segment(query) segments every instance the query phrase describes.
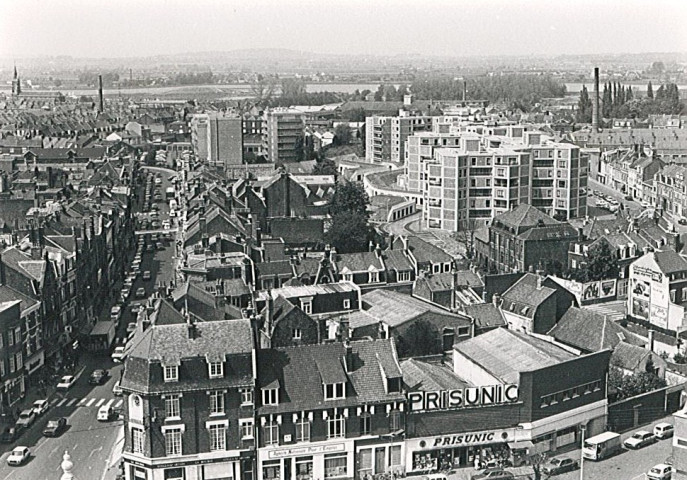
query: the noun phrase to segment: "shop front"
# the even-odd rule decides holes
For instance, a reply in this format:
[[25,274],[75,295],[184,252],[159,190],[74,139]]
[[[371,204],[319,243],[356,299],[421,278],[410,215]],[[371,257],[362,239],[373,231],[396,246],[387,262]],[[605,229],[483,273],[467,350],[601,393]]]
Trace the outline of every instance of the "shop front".
[[125,479],[130,480],[245,480],[245,474],[242,479],[241,460],[237,457],[225,458],[209,459],[159,463],[150,463],[125,458]]
[[397,476],[403,476],[405,469],[404,460],[405,442],[402,440],[394,441],[393,438],[380,443],[380,439],[374,439],[364,440],[356,442],[355,452],[356,458],[356,468],[355,472],[357,480],[364,480],[372,478],[376,475],[388,473],[392,473]]
[[406,471],[418,473],[432,471],[469,467],[478,464],[483,465],[493,460],[500,459],[508,459],[515,464],[521,463],[521,452],[517,450],[512,451],[509,445],[527,440],[521,430],[514,428],[509,428],[451,434],[429,437],[410,439],[406,441]]
[[341,480],[354,478],[354,442],[343,438],[338,441],[331,440],[326,442],[312,443],[305,445],[294,445],[290,447],[265,447],[260,449],[258,453],[258,480]]

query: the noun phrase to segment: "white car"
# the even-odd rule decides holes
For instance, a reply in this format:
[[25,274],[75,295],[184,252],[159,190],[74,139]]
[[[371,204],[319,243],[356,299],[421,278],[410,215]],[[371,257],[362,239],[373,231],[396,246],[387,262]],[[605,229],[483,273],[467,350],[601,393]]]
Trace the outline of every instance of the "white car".
[[672,466],[665,464],[657,464],[649,470],[646,475],[648,479],[653,480],[668,480],[672,479],[672,475],[673,471]]
[[114,416],[114,412],[113,408],[109,405],[102,405],[99,409],[97,413],[97,420],[107,422]]
[[41,400],[36,400],[33,404],[33,410],[36,415],[39,416],[46,412],[47,411],[49,407],[49,403],[47,399],[43,399]]
[[655,443],[657,440],[653,433],[646,431],[641,430],[636,432],[630,437],[626,439],[623,443],[624,446],[629,449],[638,449],[651,444]]
[[75,376],[68,375],[67,376],[63,376],[60,381],[57,385],[57,389],[60,390],[67,390],[72,387],[76,380]]
[[10,465],[19,466],[26,462],[30,456],[30,452],[28,447],[23,446],[19,446],[14,448],[10,454],[7,459],[7,464]]
[[125,354],[125,347],[123,346],[116,346],[111,356],[112,360],[115,362],[121,362],[124,360]]

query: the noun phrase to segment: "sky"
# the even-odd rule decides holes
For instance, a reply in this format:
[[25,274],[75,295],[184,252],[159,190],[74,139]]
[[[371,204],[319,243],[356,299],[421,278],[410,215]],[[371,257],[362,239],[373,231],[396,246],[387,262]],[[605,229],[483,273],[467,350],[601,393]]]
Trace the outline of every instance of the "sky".
[[368,54],[471,55],[536,55],[610,53],[687,52],[687,0],[293,0],[0,0],[0,57],[7,58],[66,55],[76,57],[131,57],[207,51],[226,51],[249,48],[284,48],[322,53]]

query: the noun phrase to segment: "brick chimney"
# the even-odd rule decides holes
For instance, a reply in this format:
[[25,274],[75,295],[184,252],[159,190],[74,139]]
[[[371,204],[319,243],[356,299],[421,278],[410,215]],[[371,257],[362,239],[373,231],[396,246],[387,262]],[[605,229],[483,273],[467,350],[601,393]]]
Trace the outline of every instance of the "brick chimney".
[[345,355],[344,359],[345,361],[346,371],[350,373],[350,372],[354,371],[354,367],[352,347],[351,348],[350,340],[346,339],[343,344],[345,351]]

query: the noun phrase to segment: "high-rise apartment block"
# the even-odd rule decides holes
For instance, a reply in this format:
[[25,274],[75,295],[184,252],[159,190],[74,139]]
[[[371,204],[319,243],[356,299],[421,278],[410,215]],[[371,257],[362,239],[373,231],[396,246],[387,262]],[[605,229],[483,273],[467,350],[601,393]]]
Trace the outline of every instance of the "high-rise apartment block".
[[432,120],[439,117],[423,116],[413,116],[402,110],[399,116],[374,116],[366,118],[366,161],[370,163],[392,162],[397,163],[403,163],[405,156],[405,147],[407,138],[415,133],[432,130]]
[[305,116],[302,112],[294,109],[282,108],[275,108],[264,111],[262,126],[263,144],[263,150],[266,154],[269,162],[275,163],[294,162],[302,160],[302,151],[304,147],[304,138]]
[[241,118],[233,115],[215,114],[197,114],[192,117],[191,122],[192,145],[198,159],[217,169],[222,170],[227,166],[234,165],[239,165],[243,163],[243,122]]
[[407,190],[422,193],[423,223],[428,228],[455,230],[480,227],[497,215],[512,209],[521,204],[527,203],[560,220],[584,216],[587,211],[586,201],[588,158],[580,154],[580,148],[572,144],[549,141],[538,131],[527,131],[524,126],[516,125],[495,129],[482,126],[465,126],[459,127],[437,122],[432,132],[416,134],[408,138],[406,160]]

